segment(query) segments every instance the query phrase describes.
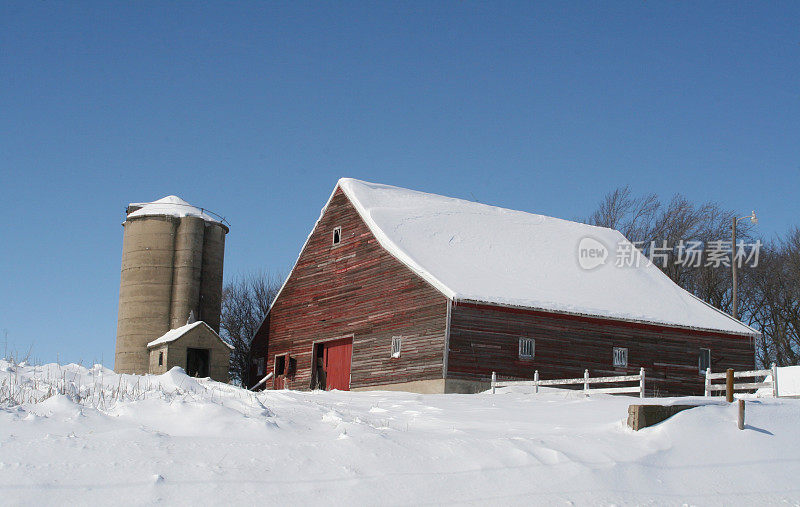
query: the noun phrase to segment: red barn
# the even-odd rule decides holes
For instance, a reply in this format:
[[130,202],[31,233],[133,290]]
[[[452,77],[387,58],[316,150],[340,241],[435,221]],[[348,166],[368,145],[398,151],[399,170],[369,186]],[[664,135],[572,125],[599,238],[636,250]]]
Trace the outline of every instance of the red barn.
[[537,369],[542,379],[580,377],[587,368],[593,376],[637,374],[640,366],[647,368],[647,391],[659,394],[702,394],[702,369],[751,369],[754,365],[754,337],[759,333],[680,288],[636,250],[618,231],[484,204],[351,179],[340,179],[254,339],[254,379],[275,372],[266,388],[387,389],[435,393],[485,390],[493,370],[501,377],[529,379]]

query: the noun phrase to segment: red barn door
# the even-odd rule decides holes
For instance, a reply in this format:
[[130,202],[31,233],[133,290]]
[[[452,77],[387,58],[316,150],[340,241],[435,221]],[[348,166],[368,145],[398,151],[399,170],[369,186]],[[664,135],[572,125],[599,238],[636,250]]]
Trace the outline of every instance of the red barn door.
[[326,390],[339,389],[337,390],[349,391],[352,349],[352,337],[340,340],[325,342],[323,355],[326,374]]

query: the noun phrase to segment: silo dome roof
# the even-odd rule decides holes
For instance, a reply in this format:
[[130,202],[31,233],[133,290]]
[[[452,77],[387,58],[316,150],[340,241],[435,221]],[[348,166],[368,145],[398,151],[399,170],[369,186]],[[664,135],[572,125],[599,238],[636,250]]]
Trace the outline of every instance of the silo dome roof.
[[201,208],[195,207],[179,197],[174,195],[170,195],[152,202],[136,203],[130,203],[128,207],[128,218],[133,218],[147,216],[164,216],[185,217],[189,216],[198,217],[210,222],[221,223],[221,221],[212,217]]

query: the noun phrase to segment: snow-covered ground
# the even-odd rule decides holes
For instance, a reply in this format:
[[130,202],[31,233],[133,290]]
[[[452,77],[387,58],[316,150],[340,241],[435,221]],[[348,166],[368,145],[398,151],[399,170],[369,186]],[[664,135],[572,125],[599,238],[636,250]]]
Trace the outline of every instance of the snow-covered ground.
[[521,390],[473,395],[422,395],[394,392],[306,392],[274,391],[255,394],[212,381],[191,379],[178,368],[160,376],[117,375],[99,366],[88,370],[77,365],[19,366],[0,361],[0,504],[151,504],[285,504],[384,505],[407,504],[592,504],[800,505],[800,400],[756,399],[747,403],[747,430],[737,430],[735,407],[719,403],[686,411],[657,426],[634,433],[625,426],[627,406],[638,399],[555,391],[535,395]]

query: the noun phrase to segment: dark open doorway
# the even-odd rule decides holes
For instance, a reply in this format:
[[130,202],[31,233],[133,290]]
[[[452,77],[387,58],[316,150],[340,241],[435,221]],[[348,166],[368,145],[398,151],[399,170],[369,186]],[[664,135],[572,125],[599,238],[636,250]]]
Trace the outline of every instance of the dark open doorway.
[[209,377],[209,359],[210,353],[209,349],[187,348],[187,356],[186,371],[189,376],[198,377]]
[[312,362],[312,371],[311,388],[314,389],[326,390],[326,373],[324,363],[324,343],[317,343],[313,345]]

